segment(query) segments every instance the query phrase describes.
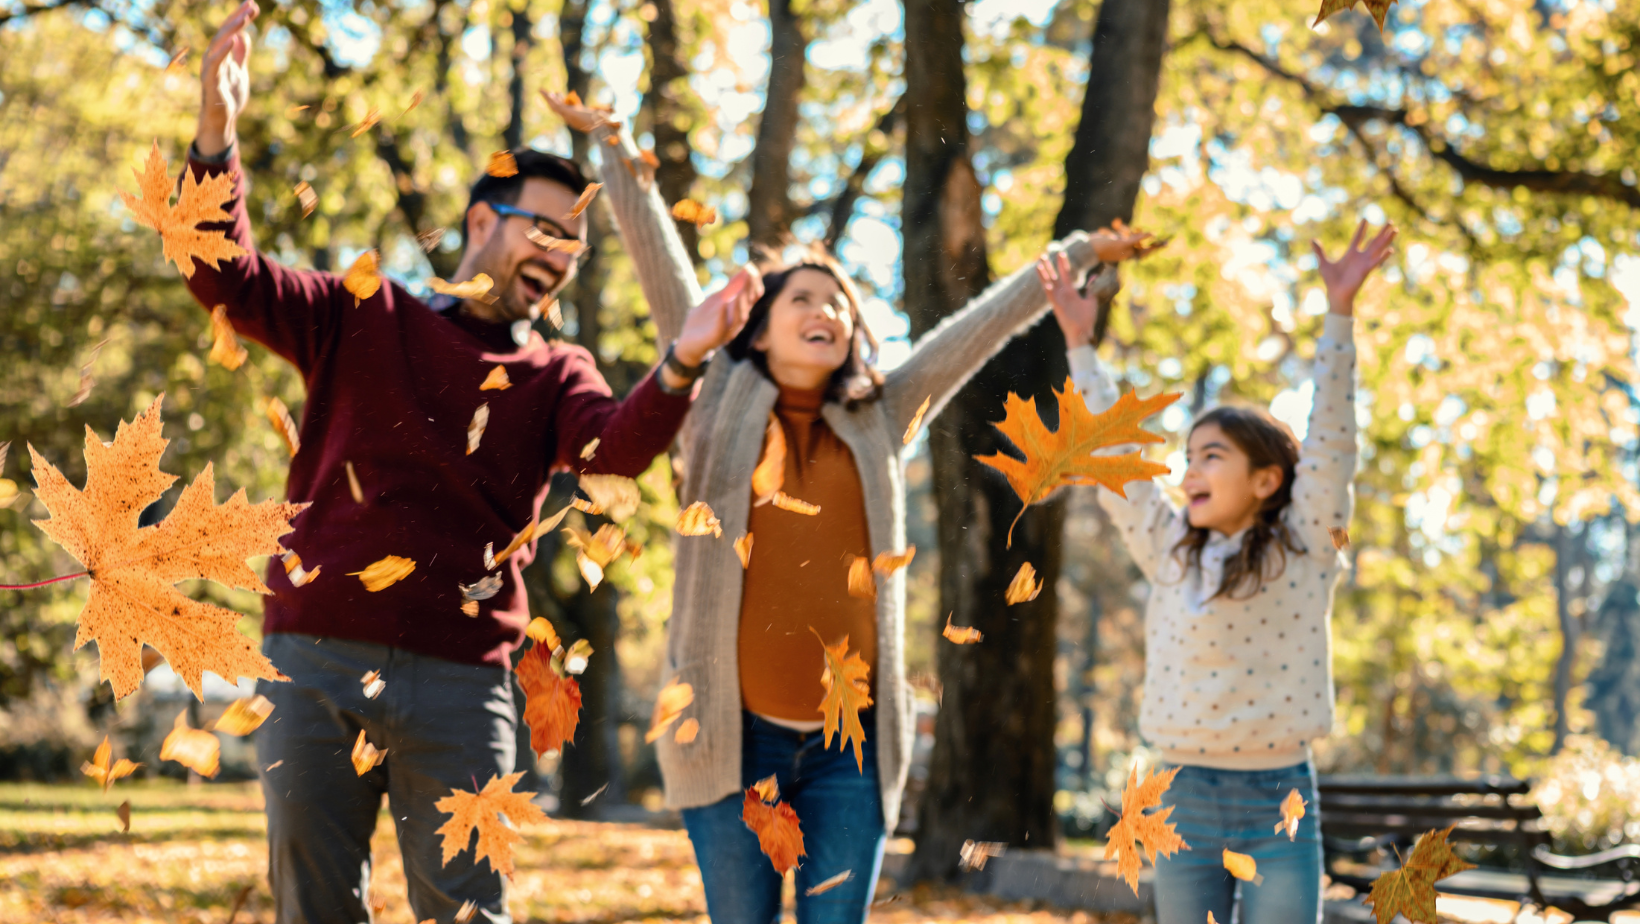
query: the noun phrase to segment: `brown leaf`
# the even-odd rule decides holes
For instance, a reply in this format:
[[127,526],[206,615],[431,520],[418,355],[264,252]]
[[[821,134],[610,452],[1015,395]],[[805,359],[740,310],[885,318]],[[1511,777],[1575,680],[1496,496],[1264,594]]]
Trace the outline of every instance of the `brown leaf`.
[[187,712],[185,708],[176,717],[172,730],[163,741],[160,753],[161,760],[173,760],[208,778],[213,777],[219,772],[220,740],[209,732],[190,728],[187,723]]
[[562,95],[542,90],[541,95],[552,110],[560,116],[572,130],[589,133],[602,126],[610,123],[609,116],[612,112],[611,108],[585,104],[576,92],[572,91]]
[[410,102],[402,112],[399,118],[402,118],[418,107],[424,97],[423,89],[416,89],[413,94]]
[[346,290],[355,296],[355,306],[375,295],[380,290],[381,284],[378,253],[374,250],[367,250],[356,258],[344,275],[343,285]]
[[264,696],[258,695],[236,699],[214,723],[213,730],[240,737],[250,734],[264,722],[274,709],[273,703]]
[[758,837],[760,848],[770,859],[775,870],[782,876],[797,864],[798,857],[807,856],[799,821],[792,807],[782,801],[769,806],[759,794],[759,786],[752,786],[745,791],[742,820]]
[[[1153,864],[1157,853],[1169,858],[1179,849],[1191,849],[1167,821],[1174,807],[1160,808],[1161,795],[1169,788],[1179,769],[1175,767],[1157,775],[1148,769],[1144,778],[1140,779],[1134,766],[1122,794],[1120,818],[1107,835],[1107,841],[1103,856],[1107,860],[1116,857],[1118,861],[1118,875],[1124,878],[1137,896],[1137,883],[1141,867],[1140,850]],[[1152,807],[1159,810],[1147,814]]]
[[965,841],[959,852],[959,867],[966,871],[983,870],[988,860],[993,857],[998,857],[1005,854],[1007,845],[1001,842],[985,842],[970,840]]
[[130,775],[134,770],[143,765],[121,758],[111,764],[111,744],[106,734],[103,742],[97,747],[90,762],[82,763],[81,772],[95,780],[100,784],[105,793],[116,780]]
[[530,792],[515,793],[511,790],[524,773],[516,772],[500,777],[493,776],[480,792],[474,793],[452,788],[450,794],[435,803],[435,808],[453,817],[434,832],[443,838],[443,861],[444,865],[467,848],[476,829],[478,835],[473,862],[487,859],[492,869],[509,878],[514,872],[512,848],[523,836],[499,819],[503,816],[514,825],[545,822],[548,816],[531,802],[536,793]]
[[1274,826],[1274,833],[1280,833],[1285,830],[1291,840],[1295,838],[1301,819],[1305,814],[1306,803],[1296,787],[1289,792],[1281,805],[1282,820]]
[[604,184],[599,183],[589,183],[579,197],[566,217],[570,220],[578,218],[590,204]]
[[297,114],[310,108],[308,105],[292,105],[286,107],[285,114],[286,119],[293,119]]
[[983,634],[977,629],[970,627],[957,627],[952,625],[951,619],[953,614],[948,614],[947,622],[942,632],[945,638],[957,644],[974,644],[983,640]]
[[1005,597],[1008,604],[1011,605],[1036,599],[1043,587],[1043,581],[1037,579],[1034,567],[1027,562],[1022,564],[1006,591]]
[[820,680],[826,692],[819,710],[824,716],[823,734],[825,746],[829,749],[833,735],[837,734],[841,751],[851,742],[855,748],[858,767],[863,771],[863,748],[865,733],[859,718],[859,711],[872,704],[868,681],[869,666],[861,658],[858,652],[849,652],[847,635],[835,646],[827,645],[811,625],[811,630],[821,642],[824,654],[825,667]]
[[166,76],[181,74],[185,70],[183,66],[190,52],[190,46],[184,44],[171,58],[164,71]]
[[850,596],[865,599],[876,599],[876,585],[870,561],[862,556],[850,556],[849,568],[847,578],[847,588]]
[[425,253],[429,253],[439,245],[446,233],[446,228],[434,228],[417,234],[416,238],[418,245]]
[[925,415],[931,404],[931,394],[921,403],[907,427],[902,440],[902,445],[908,445],[912,442],[921,426]]
[[849,881],[853,878],[852,870],[847,870],[830,877],[805,891],[805,896],[813,896],[825,893]]
[[790,496],[782,492],[776,492],[771,500],[775,507],[791,512],[809,516],[817,516],[821,509],[819,505],[809,503]]
[[652,743],[664,734],[667,729],[694,700],[693,686],[673,678],[659,693],[653,710],[651,728],[646,732],[645,739],[646,743]]
[[512,386],[506,367],[500,364],[494,365],[479,387],[480,390],[506,390]]
[[526,695],[526,706],[523,717],[531,732],[531,746],[538,758],[562,749],[565,743],[573,742],[582,703],[582,696],[578,682],[553,666],[553,647],[537,642],[521,657],[515,669],[516,676]]
[[351,576],[358,576],[368,592],[378,592],[396,583],[411,574],[417,566],[414,560],[394,555],[387,555],[369,565],[359,572],[347,573]]
[[703,501],[696,501],[683,510],[679,516],[676,528],[679,534],[686,536],[701,536],[710,534],[717,538],[722,536],[721,523],[707,504]]
[[[704,227],[715,223],[719,220],[717,210],[713,207],[704,205],[692,199],[683,199],[674,204],[671,209],[671,216],[678,220],[690,222],[699,227]],[[658,161],[650,166],[658,166]]]
[[116,808],[116,813],[121,823],[123,833],[129,833],[130,829],[131,807],[129,800],[125,800]]
[[489,413],[487,401],[476,409],[467,429],[467,441],[466,454],[471,455],[479,446],[488,423]]
[[353,747],[351,758],[352,763],[358,776],[362,776],[374,767],[382,763],[387,753],[387,749],[378,749],[366,739],[366,732],[361,729]]
[[635,479],[613,474],[582,474],[578,480],[578,487],[613,521],[620,522],[631,518],[636,513],[641,500],[641,491]]
[[[1388,10],[1395,0],[1362,0],[1382,35],[1385,30]],[[1323,0],[1316,19],[1312,24],[1312,29],[1334,14],[1353,7],[1357,0]]]
[[485,171],[490,176],[500,178],[512,177],[518,175],[518,170],[515,157],[510,151],[495,151],[490,156]]
[[777,416],[772,411],[767,419],[761,457],[752,474],[752,488],[754,507],[771,502],[780,491],[783,485],[787,448],[783,428]]
[[293,188],[293,192],[302,210],[302,218],[309,217],[315,211],[318,201],[318,196],[307,181],[301,181]]
[[211,318],[213,342],[208,359],[231,371],[240,367],[248,355],[247,350],[240,345],[234,329],[227,316],[225,305],[217,305],[212,309]]
[[195,258],[215,269],[222,261],[244,256],[246,251],[220,231],[204,231],[197,228],[201,223],[230,221],[231,217],[220,205],[234,197],[234,174],[222,173],[196,182],[193,170],[185,170],[176,205],[169,204],[174,186],[156,140],[141,171],[135,171],[141,197],[120,191],[121,198],[137,220],[161,233],[163,258],[174,263],[185,278],[192,278]]
[[752,533],[747,534],[735,540],[733,544],[735,551],[741,562],[743,569],[748,568],[753,546],[754,538]]
[[345,461],[345,470],[348,478],[350,493],[355,502],[361,504],[365,502],[361,484],[357,476],[353,463],[350,461]]
[[539,247],[549,252],[560,251],[572,255],[577,255],[586,248],[585,242],[578,239],[570,239],[554,237],[543,233],[532,225],[525,229],[525,237]]
[[292,457],[300,452],[300,440],[299,431],[287,407],[279,397],[270,397],[265,407],[266,416],[284,442]]
[[1152,233],[1129,228],[1121,219],[1117,219],[1108,227],[1093,233],[1089,239],[1096,257],[1105,264],[1115,264],[1126,260],[1144,256],[1166,245],[1170,238],[1156,240]]
[[350,136],[352,138],[357,138],[368,131],[380,122],[380,113],[378,107],[372,106],[367,110],[366,117],[355,127]]
[[231,682],[243,676],[274,680],[287,680],[236,627],[242,614],[183,596],[172,586],[185,579],[202,578],[264,594],[271,593],[245,562],[248,557],[281,553],[279,537],[292,530],[288,521],[308,505],[268,502],[249,504],[242,488],[220,506],[214,503],[215,478],[210,464],[183,490],[171,512],[158,524],[140,528],[139,515],[177,479],[157,467],[169,441],[161,437],[161,394],[137,419],[120,425],[112,442],[106,444],[86,427],[86,490],[75,489],[58,469],[31,448],[38,498],[52,516],[34,523],[91,572],[91,591],[80,615],[75,650],[92,641],[99,645],[101,679],[110,681],[116,700],[131,694],[142,680],[141,647],[147,643],[159,652],[194,693],[202,698],[202,672],[208,670]]
[[1329,536],[1336,550],[1341,551],[1347,551],[1350,547],[1351,542],[1349,533],[1347,528],[1339,527],[1328,527]]
[[621,554],[628,551],[624,531],[612,524],[605,524],[594,534],[573,526],[563,529],[567,544],[578,549],[577,564],[590,588],[595,590],[602,581],[605,569]]

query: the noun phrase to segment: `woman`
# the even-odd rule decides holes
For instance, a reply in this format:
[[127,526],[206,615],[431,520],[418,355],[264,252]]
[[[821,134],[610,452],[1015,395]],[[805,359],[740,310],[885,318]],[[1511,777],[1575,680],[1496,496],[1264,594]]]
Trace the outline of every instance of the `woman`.
[[[904,675],[904,570],[876,575],[875,599],[848,595],[848,559],[905,552],[905,497],[901,457],[906,430],[927,402],[929,420],[1008,338],[1041,316],[1047,301],[1029,266],[1003,280],[919,340],[904,365],[885,375],[874,370],[875,342],[861,319],[859,297],[835,261],[819,256],[771,273],[741,335],[699,370],[700,391],[680,434],[684,469],[681,503],[706,502],[721,521],[723,537],[679,538],[666,675],[693,685],[694,701],[682,716],[699,720],[699,733],[686,744],[664,735],[657,744],[669,805],[682,809],[702,872],[709,912],[719,922],[770,922],[779,916],[781,878],[740,819],[745,788],[772,773],[800,821],[807,853],[796,875],[799,922],[859,922],[868,911],[887,834],[896,823],[913,741],[912,696]],[[593,111],[548,99],[573,127],[591,131],[606,159],[602,178],[663,343],[676,336],[687,309],[699,300],[695,275],[664,203],[650,188],[632,141]],[[825,748],[819,729],[823,651],[844,638],[867,662],[872,707],[862,713],[864,753]],[[752,474],[773,431],[787,444],[782,492],[821,509],[811,516],[774,503],[754,506]],[[1095,260],[1085,235],[1077,234],[1064,247],[1069,266],[1085,270]],[[744,569],[732,541],[751,534],[753,548]],[[845,882],[811,897],[809,889],[846,872]]]

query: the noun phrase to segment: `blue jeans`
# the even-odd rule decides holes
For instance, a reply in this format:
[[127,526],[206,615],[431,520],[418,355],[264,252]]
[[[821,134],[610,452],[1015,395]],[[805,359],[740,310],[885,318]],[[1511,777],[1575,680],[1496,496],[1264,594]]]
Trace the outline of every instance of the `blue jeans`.
[[[853,747],[839,752],[835,736],[831,750],[825,749],[821,732],[797,732],[744,713],[742,748],[742,787],[773,774],[777,777],[781,798],[796,811],[807,851],[796,871],[797,924],[856,924],[865,920],[881,866],[886,839],[875,743],[869,732],[877,727],[868,708],[860,716],[867,731],[863,772],[857,767]],[[779,920],[782,879],[760,847],[756,836],[742,821],[744,790],[711,805],[681,812],[700,867],[709,914],[714,924],[767,924]],[[806,895],[807,890],[844,871],[853,872],[848,882],[817,895]]]
[[[377,644],[296,634],[272,634],[264,639],[263,652],[292,682],[258,681],[258,691],[276,706],[254,737],[268,816],[269,880],[278,924],[354,924],[372,919],[366,901],[372,863],[370,843],[385,792],[397,832],[414,920],[451,921],[465,900],[477,903],[476,924],[508,922],[503,879],[486,861],[475,866],[472,847],[443,864],[438,827],[449,818],[433,806],[453,788],[469,790],[513,769],[517,715],[506,668],[460,664]],[[387,751],[385,761],[359,777],[349,757],[361,728],[370,743]],[[375,669],[387,685],[375,699],[366,698],[359,677]]]
[[[1183,765],[1162,801],[1175,807],[1169,819],[1192,849],[1156,859],[1155,889],[1157,924],[1202,924],[1210,911],[1221,924],[1317,924],[1321,919],[1322,846],[1319,832],[1315,772],[1309,761],[1289,767],[1264,771],[1235,771]],[[1281,817],[1281,802],[1295,788],[1308,803],[1294,840],[1272,830]],[[1225,848],[1254,857],[1262,882],[1238,882],[1224,869],[1222,852]],[[1231,917],[1238,886],[1240,890],[1239,918]]]

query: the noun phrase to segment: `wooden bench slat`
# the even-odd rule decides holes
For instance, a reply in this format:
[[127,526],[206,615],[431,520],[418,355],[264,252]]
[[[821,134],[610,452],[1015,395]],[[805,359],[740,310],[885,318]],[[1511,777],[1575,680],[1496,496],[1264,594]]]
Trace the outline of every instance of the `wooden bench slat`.
[[1328,815],[1349,816],[1361,815],[1374,816],[1396,816],[1442,818],[1462,818],[1469,817],[1520,821],[1535,821],[1542,818],[1541,810],[1534,806],[1468,806],[1438,803],[1382,803],[1333,801],[1322,799],[1320,808],[1323,818]]
[[1510,777],[1492,776],[1468,779],[1455,777],[1376,777],[1354,776],[1320,776],[1318,780],[1318,790],[1324,798],[1327,794],[1385,794],[1451,795],[1472,794],[1526,795],[1530,790],[1531,782]]
[[[1391,835],[1411,840],[1434,828],[1446,827],[1442,824],[1379,821],[1375,822],[1324,822],[1323,835],[1335,839],[1371,838],[1383,835]],[[1528,844],[1546,843],[1550,840],[1546,832],[1520,831],[1513,829],[1480,829],[1457,827],[1448,840],[1472,843],[1509,845],[1521,843],[1523,839]]]

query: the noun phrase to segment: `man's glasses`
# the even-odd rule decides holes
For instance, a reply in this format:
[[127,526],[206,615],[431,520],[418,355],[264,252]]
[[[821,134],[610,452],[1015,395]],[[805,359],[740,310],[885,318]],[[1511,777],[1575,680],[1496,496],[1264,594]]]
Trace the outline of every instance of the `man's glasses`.
[[594,248],[566,230],[562,225],[550,217],[527,211],[505,203],[487,201],[488,205],[498,214],[504,217],[517,217],[527,219],[532,225],[526,231],[526,235],[536,246],[546,251],[564,251],[577,260],[583,262],[591,257]]

